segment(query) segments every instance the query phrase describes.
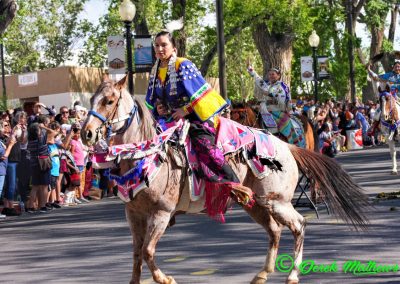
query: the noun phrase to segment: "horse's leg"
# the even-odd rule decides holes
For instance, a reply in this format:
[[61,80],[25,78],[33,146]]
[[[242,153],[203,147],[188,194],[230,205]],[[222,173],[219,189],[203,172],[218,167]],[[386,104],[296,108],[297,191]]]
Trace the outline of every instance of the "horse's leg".
[[140,280],[142,269],[142,265],[143,257],[142,250],[144,239],[146,227],[146,219],[142,218],[139,216],[135,216],[134,212],[130,211],[127,204],[125,210],[127,220],[129,225],[133,240],[133,267],[132,276],[130,284],[140,284]]
[[392,172],[390,172],[394,175],[397,175],[397,165],[396,154],[395,143],[394,139],[392,139],[387,141],[390,150],[390,154],[392,161]]
[[303,247],[304,243],[305,229],[305,220],[303,216],[296,211],[290,201],[276,200],[271,200],[268,202],[270,205],[266,207],[270,209],[270,213],[275,220],[280,223],[287,226],[291,231],[294,237],[294,257],[293,262],[294,266],[287,279],[287,284],[294,284],[299,282],[298,276],[299,272],[299,267],[302,261]]
[[261,284],[266,282],[268,274],[274,272],[275,262],[277,255],[282,228],[282,225],[276,222],[271,216],[266,208],[261,206],[256,203],[252,208],[244,208],[247,212],[256,222],[260,224],[265,228],[269,235],[269,248],[265,263],[263,269],[255,276],[251,282],[251,284]]
[[156,283],[167,284],[172,284],[176,283],[174,279],[170,276],[166,276],[156,265],[155,260],[155,249],[158,242],[162,235],[163,235],[171,217],[171,213],[169,212],[159,210],[155,212],[148,218],[147,225],[147,229],[142,249],[143,257],[147,264],[152,274],[153,279]]

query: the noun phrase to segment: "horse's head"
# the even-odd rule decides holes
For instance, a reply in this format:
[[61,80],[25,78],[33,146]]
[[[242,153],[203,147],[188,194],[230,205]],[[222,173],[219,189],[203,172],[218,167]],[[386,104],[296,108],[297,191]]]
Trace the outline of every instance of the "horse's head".
[[393,121],[398,121],[399,119],[397,108],[396,99],[388,92],[384,92],[380,93],[380,98],[381,116],[384,121],[395,120]]
[[253,109],[249,106],[245,106],[244,108],[233,108],[231,111],[231,119],[243,125],[254,127],[259,127],[258,125],[257,116]]
[[137,115],[137,106],[129,93],[126,89],[126,76],[117,83],[111,80],[106,76],[90,100],[91,108],[82,128],[81,137],[84,144],[88,145],[92,145],[102,138],[109,138],[111,134],[125,131],[127,126],[131,124],[134,116]]

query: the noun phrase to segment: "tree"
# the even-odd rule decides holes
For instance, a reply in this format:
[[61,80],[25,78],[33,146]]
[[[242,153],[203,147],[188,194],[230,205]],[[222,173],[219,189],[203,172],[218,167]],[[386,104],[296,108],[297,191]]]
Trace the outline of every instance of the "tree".
[[61,65],[71,58],[74,45],[80,36],[78,29],[81,23],[78,16],[87,0],[38,0],[22,1],[18,1],[19,9],[17,14],[13,22],[4,35],[6,39],[6,65],[11,73],[19,73],[25,70],[34,70],[55,67]]
[[15,1],[13,0],[0,0],[0,34],[2,35],[5,31],[14,18],[17,10],[17,5]]
[[[364,23],[367,27],[370,32],[371,36],[371,41],[369,54],[369,58],[372,58],[383,51],[390,51],[393,49],[393,45],[385,38],[385,26],[386,18],[391,9],[395,1],[391,0],[367,0],[364,6],[365,15],[360,13],[360,21]],[[368,81],[367,85],[363,89],[363,100],[371,100],[375,101],[377,92],[374,82]],[[375,62],[371,69],[378,73],[379,67]],[[367,72],[365,72],[365,77],[367,76]]]

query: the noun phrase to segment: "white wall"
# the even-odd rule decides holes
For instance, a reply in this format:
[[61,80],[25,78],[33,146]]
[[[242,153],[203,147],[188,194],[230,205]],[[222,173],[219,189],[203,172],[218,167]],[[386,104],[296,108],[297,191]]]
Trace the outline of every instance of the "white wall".
[[39,97],[39,102],[40,102],[51,108],[54,104],[56,112],[59,113],[59,111],[60,107],[65,106],[69,108],[71,108],[74,102],[78,100],[81,102],[81,105],[89,109],[90,105],[90,101],[89,103],[90,97],[94,94],[86,93],[60,93],[62,94],[43,95]]
[[51,108],[54,104],[55,109],[58,114],[60,107],[65,106],[66,106],[70,107],[71,103],[71,97],[70,93],[61,93],[59,94],[45,95],[39,96],[39,102],[45,104],[46,106]]
[[[43,95],[39,97],[39,102],[40,102],[51,108],[54,104],[57,115],[59,112],[59,110],[61,106],[66,106],[69,108],[71,108],[74,102],[78,100],[81,102],[81,105],[89,110],[90,108],[90,99],[93,94],[89,93],[63,93],[61,94]],[[136,98],[143,102],[145,101],[145,95],[135,95]]]

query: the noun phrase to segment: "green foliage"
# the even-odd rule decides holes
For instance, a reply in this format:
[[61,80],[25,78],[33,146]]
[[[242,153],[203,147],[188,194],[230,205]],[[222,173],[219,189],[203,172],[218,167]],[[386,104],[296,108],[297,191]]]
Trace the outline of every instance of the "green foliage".
[[58,66],[68,60],[72,57],[72,50],[76,41],[80,36],[78,29],[81,24],[77,17],[82,12],[84,4],[87,0],[18,0],[19,8],[16,17],[4,35],[6,51],[6,65],[11,73],[17,73],[21,72],[25,69],[34,70],[54,67]]
[[392,4],[396,4],[397,1],[389,0],[368,0],[370,1],[366,1],[364,8],[366,16],[364,19],[366,24],[369,26],[373,26],[377,28],[382,26],[383,24],[384,26],[385,19],[392,5]]
[[107,37],[111,35],[118,35],[124,33],[124,26],[120,19],[118,9],[120,1],[116,0],[110,1],[107,13],[99,19],[99,23],[96,25],[86,21],[81,25],[81,33],[87,37],[82,51],[79,55],[79,64],[86,66],[97,67],[102,68],[106,66],[107,54]]
[[[228,96],[236,101],[251,97],[253,93],[253,80],[248,74],[246,68],[246,59],[250,58],[259,74],[263,74],[263,63],[255,45],[252,33],[257,24],[262,23],[266,25],[267,31],[277,36],[289,35],[293,37],[293,49],[291,83],[292,97],[308,95],[313,96],[313,87],[311,83],[305,83],[300,81],[300,56],[311,55],[312,51],[307,40],[314,28],[320,37],[320,44],[317,50],[318,55],[329,55],[331,79],[320,82],[320,98],[324,99],[332,96],[341,99],[348,93],[349,88],[348,37],[345,31],[345,8],[341,0],[326,1],[308,0],[224,0],[224,26],[225,36],[228,40],[225,46]],[[83,41],[78,63],[88,66],[105,67],[107,56],[106,38],[110,35],[124,34],[125,29],[120,20],[118,10],[121,0],[108,0],[107,13],[99,19],[98,25],[84,20],[80,20],[78,16],[87,0],[18,0],[19,9],[16,17],[2,38],[6,49],[6,69],[13,73],[20,73],[25,67],[34,70],[59,66],[72,57],[74,48]],[[206,22],[215,17],[215,0],[192,0],[186,2],[184,35],[187,39],[186,56],[199,67],[208,51],[216,46],[217,39],[215,26]],[[166,23],[176,18],[171,1],[165,0],[133,0],[136,6],[139,19],[145,19],[150,33],[154,34],[164,28]],[[362,20],[369,27],[379,27],[383,25],[391,5],[397,2],[393,0],[368,0],[365,5]],[[357,94],[366,83],[366,74],[364,66],[356,60],[356,76]],[[217,57],[213,57],[207,76],[218,77]],[[393,45],[384,39],[382,50],[389,51],[393,49]],[[360,38],[353,38],[356,47],[360,46]]]
[[250,57],[254,66],[262,66],[262,62],[256,51],[252,38],[250,28],[244,30],[241,34],[236,37],[226,45],[227,79],[227,92],[230,99],[234,101],[240,101],[247,100],[253,97],[254,89],[254,82],[252,77],[247,73],[246,59]]

